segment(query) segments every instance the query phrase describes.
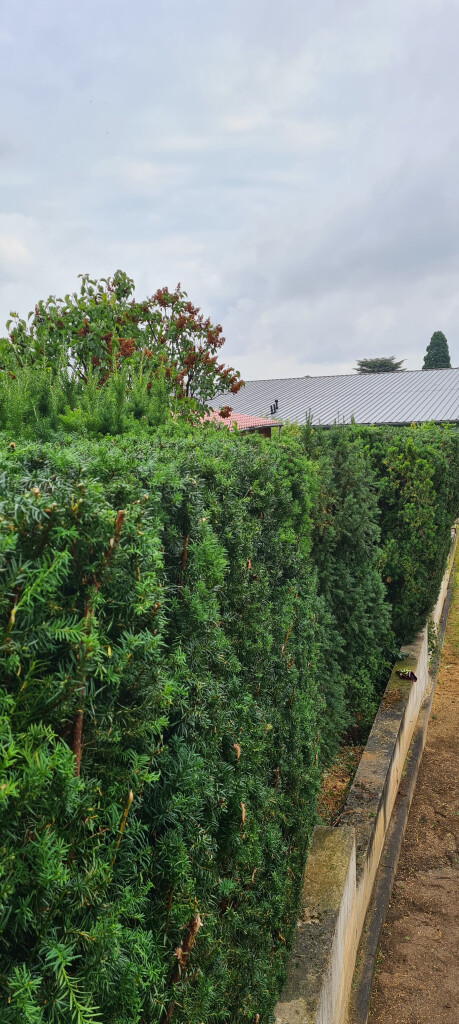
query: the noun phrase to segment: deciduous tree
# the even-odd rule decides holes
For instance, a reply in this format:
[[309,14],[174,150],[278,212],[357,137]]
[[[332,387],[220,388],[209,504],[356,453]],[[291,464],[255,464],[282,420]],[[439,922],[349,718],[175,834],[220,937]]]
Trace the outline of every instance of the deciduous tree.
[[205,410],[210,399],[220,392],[237,392],[242,384],[239,373],[218,360],[224,340],[221,326],[212,324],[190,301],[180,285],[172,292],[166,287],[157,290],[152,297],[139,300],[133,297],[134,281],[119,269],[112,278],[93,280],[87,274],[81,275],[80,291],[65,295],[64,299],[53,297],[39,302],[26,321],[14,313],[7,323],[8,337],[0,341],[0,366],[15,375],[18,369],[28,366],[47,367],[54,376],[63,368],[69,377],[86,385],[90,380],[100,389],[117,373],[123,372],[127,390],[142,387],[147,394],[158,376],[164,379],[169,398],[189,410],[190,404],[199,414]]

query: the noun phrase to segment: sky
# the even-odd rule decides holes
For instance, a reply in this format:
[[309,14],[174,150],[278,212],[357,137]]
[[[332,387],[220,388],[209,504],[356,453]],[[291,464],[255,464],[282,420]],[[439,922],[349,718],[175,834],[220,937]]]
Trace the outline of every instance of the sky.
[[180,281],[192,301],[222,327],[227,340],[221,356],[247,379],[352,372],[358,358],[392,354],[410,369],[419,369],[432,332],[442,329],[448,338],[452,365],[459,366],[459,0],[216,0],[0,0],[0,334],[11,310],[25,316],[39,299],[76,290],[79,272],[106,277],[120,267],[134,278],[139,298]]

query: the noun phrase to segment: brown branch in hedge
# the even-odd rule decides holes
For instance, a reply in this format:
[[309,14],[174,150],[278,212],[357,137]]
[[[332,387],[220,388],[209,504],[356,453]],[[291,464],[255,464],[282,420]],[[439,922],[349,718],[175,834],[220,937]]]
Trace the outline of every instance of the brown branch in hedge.
[[[292,629],[294,625],[296,617],[296,611],[294,611],[293,619],[288,628],[281,649],[281,654],[284,654],[285,649]],[[298,594],[295,594],[295,600],[298,596]],[[289,588],[292,589],[294,588]]]
[[[75,714],[73,725],[71,748],[75,759],[74,772],[75,776],[80,776],[83,736],[84,701],[86,693],[85,678],[78,688],[81,706]],[[110,563],[113,553],[118,546],[121,532],[125,518],[125,510],[118,510],[115,521],[114,535],[110,540],[104,555],[99,575],[94,577],[92,583],[94,593],[98,592],[101,586],[104,570]],[[84,616],[85,624],[89,629],[89,622],[93,612],[90,602],[89,593],[85,600]]]
[[105,562],[107,565],[111,558],[113,552],[118,546],[121,532],[125,519],[125,510],[118,510],[115,522],[114,537],[110,541],[109,546],[105,554]]
[[77,778],[80,774],[81,766],[82,744],[83,722],[83,706],[85,695],[85,687],[82,683],[78,690],[82,707],[77,710],[74,719],[71,749],[75,758],[74,769],[74,774]]
[[115,863],[116,856],[122,837],[125,827],[130,808],[133,801],[134,796],[132,788],[130,789],[128,795],[124,808],[119,828],[118,830],[119,834],[115,845],[115,849],[112,861],[112,865]]
[[[186,973],[188,960],[190,954],[193,948],[199,931],[203,923],[199,913],[196,913],[194,918],[189,923],[185,935],[180,946],[176,948],[174,952],[177,962],[170,980],[170,985],[175,985],[179,980]],[[168,1006],[164,1008],[163,1013],[161,1017],[160,1024],[169,1024],[175,1007],[175,1001],[171,1001]]]
[[[82,750],[84,704],[86,688],[85,687],[85,676],[83,682],[79,685],[78,691],[81,707],[75,712],[72,734],[72,739],[71,748],[75,759],[74,766],[74,774],[77,778],[80,775]],[[84,615],[85,625],[87,625],[92,614],[92,609],[90,606],[90,598],[88,594],[85,602]]]

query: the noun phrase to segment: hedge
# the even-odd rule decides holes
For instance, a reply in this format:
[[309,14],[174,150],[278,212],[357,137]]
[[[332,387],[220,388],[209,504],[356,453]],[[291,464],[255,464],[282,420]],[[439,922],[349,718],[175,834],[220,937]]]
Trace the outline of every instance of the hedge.
[[394,644],[390,618],[399,639],[404,622],[428,614],[444,565],[451,522],[457,512],[457,433],[436,427],[399,430],[340,428],[335,431],[284,430],[280,443],[207,428],[138,430],[113,437],[80,437],[56,432],[50,442],[21,439],[19,423],[16,435],[0,434],[0,532],[1,700],[0,1017],[5,1023],[172,1024],[268,1023],[281,986],[295,925],[303,870],[321,775],[346,730],[356,723],[367,728]]
[[176,1021],[266,1020],[282,976],[286,947],[291,934],[320,773],[318,761],[321,703],[318,691],[315,586],[310,561],[309,510],[314,490],[314,472],[301,452],[208,430],[177,440],[110,439],[39,445],[2,440],[1,520],[2,566],[0,608],[4,626],[2,708],[4,773],[0,869],[2,873],[1,1021],[155,1021]]
[[[373,575],[376,567],[386,590],[393,636],[393,651],[412,639],[424,625],[436,602],[451,542],[451,527],[459,513],[459,433],[455,425],[438,425],[431,423],[406,427],[386,426],[369,427],[345,426],[315,430],[309,424],[300,430],[304,449],[318,465],[322,494],[321,507],[312,513],[315,524],[313,558],[319,569],[319,585],[332,609],[339,632],[345,635],[344,647],[351,657],[342,666],[344,671],[358,660],[359,638],[367,653],[372,648],[371,638],[359,626],[359,597],[374,588],[375,620],[379,618],[380,586]],[[383,625],[380,634],[383,648],[389,653],[392,644]],[[377,678],[378,668],[374,664],[370,669],[373,679]]]
[[398,645],[411,640],[423,626],[436,601],[451,541],[450,529],[459,513],[459,434],[456,425],[421,424],[408,427],[384,427],[354,428],[354,432],[365,446],[378,482],[381,534],[383,553],[381,570],[392,609],[392,623]]
[[340,427],[330,430],[315,430],[308,424],[299,432],[303,449],[316,465],[319,484],[318,497],[311,512],[313,526],[311,555],[318,572],[318,589],[329,617],[329,623],[324,641],[332,648],[326,660],[329,698],[329,720],[332,727],[325,757],[333,754],[345,728],[359,722],[360,738],[364,738],[372,723],[377,707],[378,693],[387,676],[395,642],[391,628],[391,611],[381,573],[381,534],[379,522],[378,481],[364,443],[348,429]]

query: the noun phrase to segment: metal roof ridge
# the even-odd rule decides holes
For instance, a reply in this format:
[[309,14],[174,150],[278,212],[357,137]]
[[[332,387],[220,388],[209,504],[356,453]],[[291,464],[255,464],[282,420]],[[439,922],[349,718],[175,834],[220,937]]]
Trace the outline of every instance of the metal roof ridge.
[[457,367],[449,367],[431,368],[424,370],[423,368],[402,370],[384,371],[379,371],[368,373],[360,373],[356,372],[341,374],[321,374],[301,375],[290,377],[262,378],[248,379],[244,381],[244,384],[253,384],[284,383],[291,381],[311,381],[323,379],[363,378],[374,377],[384,377],[393,374],[400,376],[407,374],[452,372],[454,370],[459,371],[459,366]]

